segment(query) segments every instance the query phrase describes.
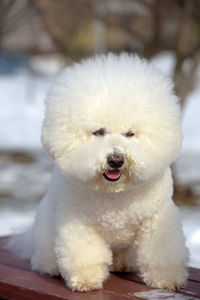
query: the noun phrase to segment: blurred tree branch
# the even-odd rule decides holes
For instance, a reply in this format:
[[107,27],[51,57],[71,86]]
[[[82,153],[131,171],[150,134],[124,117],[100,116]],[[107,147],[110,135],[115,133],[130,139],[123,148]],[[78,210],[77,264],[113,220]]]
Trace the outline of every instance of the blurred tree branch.
[[92,52],[91,46],[92,24],[92,0],[78,0],[74,1],[68,0],[61,0],[57,1],[51,0],[33,0],[33,4],[35,8],[39,14],[42,21],[44,27],[50,35],[60,51],[65,55],[75,59]]
[[1,47],[2,41],[4,37],[8,35],[12,32],[16,30],[19,25],[23,22],[28,12],[28,1],[26,0],[16,1],[18,0],[1,0],[0,3],[0,49]]

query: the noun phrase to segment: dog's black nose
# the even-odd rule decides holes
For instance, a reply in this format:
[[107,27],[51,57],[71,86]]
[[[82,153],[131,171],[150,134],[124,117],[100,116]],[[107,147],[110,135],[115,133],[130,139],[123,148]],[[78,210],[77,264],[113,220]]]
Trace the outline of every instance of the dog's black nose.
[[122,167],[122,166],[124,163],[124,158],[122,154],[115,153],[110,155],[107,158],[107,162],[110,167],[117,169],[121,167]]

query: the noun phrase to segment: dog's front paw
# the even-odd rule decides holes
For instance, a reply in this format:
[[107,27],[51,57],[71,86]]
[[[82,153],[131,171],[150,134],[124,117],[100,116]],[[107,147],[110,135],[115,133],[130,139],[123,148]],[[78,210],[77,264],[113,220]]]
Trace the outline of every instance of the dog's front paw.
[[73,291],[83,292],[85,291],[96,290],[102,288],[103,284],[104,281],[108,278],[109,274],[108,267],[105,265],[90,265],[85,267],[79,268],[70,274],[69,273],[69,277],[67,281],[67,286]]
[[170,266],[168,267],[155,269],[150,272],[143,272],[142,276],[146,284],[150,286],[155,288],[171,290],[171,291],[180,289],[185,287],[188,275],[188,274],[185,268],[182,267]]

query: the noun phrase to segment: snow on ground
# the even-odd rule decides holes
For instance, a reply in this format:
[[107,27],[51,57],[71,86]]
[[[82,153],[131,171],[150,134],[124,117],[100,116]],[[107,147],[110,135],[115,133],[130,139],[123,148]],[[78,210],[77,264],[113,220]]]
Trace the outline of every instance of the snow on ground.
[[26,71],[11,76],[9,75],[0,77],[0,105],[2,108],[0,111],[0,120],[1,124],[0,129],[0,145],[1,149],[37,149],[41,147],[40,140],[40,135],[42,120],[44,113],[44,99],[47,91],[50,85],[50,79],[44,77],[34,76]]
[[[184,135],[182,150],[181,154],[190,153],[196,153],[200,154],[200,129],[199,131],[200,125],[200,69],[198,75],[198,79],[196,88],[188,97],[186,102],[186,106],[183,111],[182,121],[182,125],[183,137]],[[169,52],[164,52],[152,58],[152,64],[164,74],[171,77],[174,66],[175,59],[173,54]]]
[[181,214],[183,226],[184,233],[186,237],[186,244],[189,250],[190,254],[190,260],[189,265],[193,267],[197,267],[200,268],[200,204],[199,206],[194,208],[192,207],[181,207]]
[[196,89],[188,96],[186,106],[183,112],[182,126],[183,136],[184,136],[183,143],[182,153],[187,153],[191,152],[200,154],[200,129],[199,131],[200,125],[200,78]]
[[31,210],[26,212],[27,213],[21,212],[21,213],[14,211],[16,210],[8,209],[10,210],[5,210],[1,211],[0,216],[0,236],[5,236],[9,235],[13,233],[23,232],[33,221],[34,220],[35,210]]
[[11,75],[4,75],[0,74],[0,107],[2,108],[0,111],[0,149],[41,149],[40,137],[41,127],[44,114],[44,100],[53,80],[60,71],[64,64],[61,58],[50,57],[42,58],[36,57],[31,59],[29,65],[31,66],[27,69],[20,69],[20,71]]
[[[52,73],[57,74],[58,69],[55,63],[57,69],[55,73],[50,69],[50,74],[44,72],[40,76],[34,69],[34,73],[24,70],[17,74],[0,76],[0,105],[2,109],[0,111],[0,151],[7,150],[37,151],[41,150],[40,137],[41,126],[44,113],[44,99],[53,79]],[[184,136],[183,147],[179,161],[180,163],[189,157],[195,156],[198,161],[200,158],[200,117],[200,79],[194,92],[189,95],[183,115],[182,125]],[[186,235],[186,240],[191,252],[191,258],[190,265],[200,268],[200,211],[199,207],[182,207],[181,212],[183,221],[184,231]],[[0,236],[16,232],[16,228],[26,225],[31,221],[34,215],[34,209],[25,212],[21,212],[13,207],[8,207],[0,205]],[[168,53],[163,53],[153,59],[153,64],[167,75],[171,75],[174,63],[174,58],[172,54]],[[14,174],[12,165],[8,167],[4,172],[1,179],[6,180],[10,179],[15,180],[16,186],[18,186],[17,177],[13,178]],[[195,171],[192,168],[191,175],[186,169],[187,177],[195,176],[199,176],[199,170],[196,166]],[[40,67],[40,62],[34,64],[37,72]],[[48,70],[48,62],[45,68],[43,62],[42,69]],[[35,175],[35,183],[39,179]],[[181,173],[185,169],[180,167]],[[25,183],[22,180],[20,187]],[[200,166],[200,163],[195,165]]]

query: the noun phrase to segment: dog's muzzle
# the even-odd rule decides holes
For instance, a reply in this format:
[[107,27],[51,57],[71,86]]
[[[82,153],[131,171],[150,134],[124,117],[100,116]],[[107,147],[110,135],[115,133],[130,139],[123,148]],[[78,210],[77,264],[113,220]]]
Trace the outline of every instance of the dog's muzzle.
[[119,170],[124,164],[124,156],[122,154],[118,153],[113,153],[107,157],[107,162],[108,168],[103,174],[105,179],[109,181],[118,181],[120,179],[121,175],[121,171]]

